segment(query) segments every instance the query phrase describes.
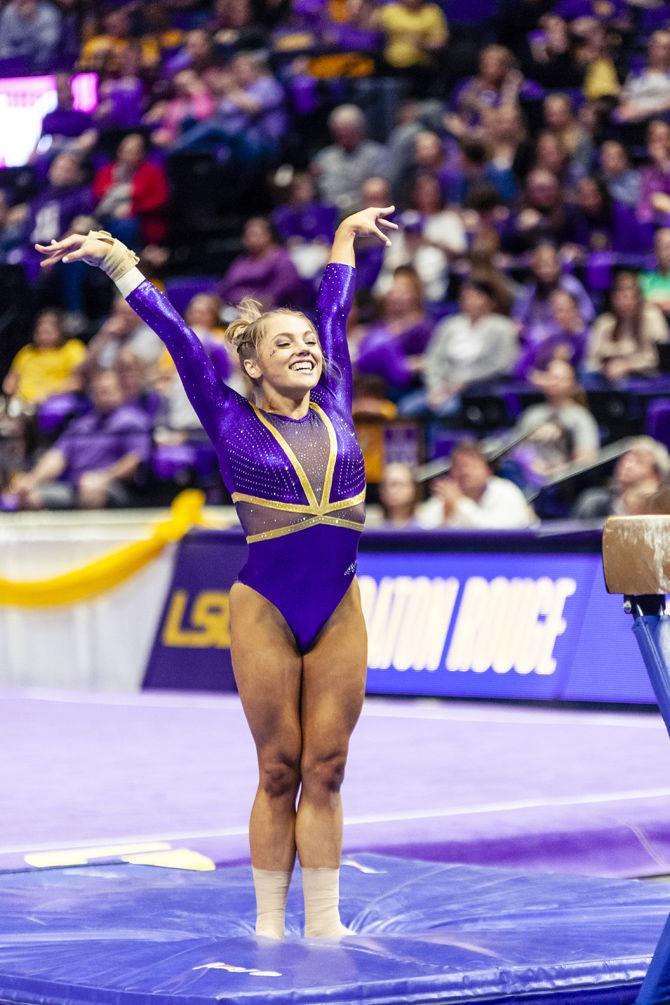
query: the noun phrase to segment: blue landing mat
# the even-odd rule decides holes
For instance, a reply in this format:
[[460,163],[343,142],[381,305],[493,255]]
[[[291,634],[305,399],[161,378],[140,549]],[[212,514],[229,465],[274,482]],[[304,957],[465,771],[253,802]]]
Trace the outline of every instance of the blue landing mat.
[[120,1005],[202,1005],[219,1002],[259,1005],[267,1003],[408,1003],[503,1002],[626,1005],[633,1002],[670,908],[670,886],[658,883],[593,879],[411,861],[371,854],[345,858],[342,870],[342,917],[357,934],[335,946],[300,939],[301,897],[298,871],[295,875],[289,900],[289,938],[277,945],[253,937],[254,898],[248,867],[229,867],[209,873],[117,864],[0,875],[0,1001],[50,1005],[90,1002]]

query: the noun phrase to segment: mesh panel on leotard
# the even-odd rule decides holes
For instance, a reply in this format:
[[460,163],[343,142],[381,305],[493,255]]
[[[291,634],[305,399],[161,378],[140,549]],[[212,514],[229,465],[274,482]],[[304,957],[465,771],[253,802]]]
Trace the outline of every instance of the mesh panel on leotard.
[[[234,497],[242,524],[249,538],[267,534],[274,536],[283,529],[304,523],[344,521],[343,526],[352,521],[360,525],[364,519],[364,501],[338,508],[338,504],[361,492],[364,482],[360,471],[349,481],[358,491],[339,493],[334,490],[335,473],[342,460],[342,452],[354,454],[347,465],[353,473],[357,466],[362,470],[362,459],[356,438],[349,433],[348,425],[342,428],[337,416],[329,417],[323,406],[313,403],[305,417],[299,420],[259,410],[255,410],[252,435],[237,441],[238,452],[231,458],[236,491]],[[251,488],[251,467],[259,462],[255,451],[258,441],[262,443],[264,467],[282,475],[285,481],[292,484],[292,491],[277,498],[277,483],[272,491],[249,491],[242,487],[247,480],[243,477],[248,469]]]

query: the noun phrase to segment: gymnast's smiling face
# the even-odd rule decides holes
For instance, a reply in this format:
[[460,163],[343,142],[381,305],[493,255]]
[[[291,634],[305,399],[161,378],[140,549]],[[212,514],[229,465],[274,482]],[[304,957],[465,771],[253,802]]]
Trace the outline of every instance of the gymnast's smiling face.
[[303,314],[283,312],[269,315],[265,324],[263,336],[257,348],[255,357],[245,360],[244,366],[249,376],[255,381],[291,398],[301,398],[317,385],[323,371],[323,353],[315,330]]

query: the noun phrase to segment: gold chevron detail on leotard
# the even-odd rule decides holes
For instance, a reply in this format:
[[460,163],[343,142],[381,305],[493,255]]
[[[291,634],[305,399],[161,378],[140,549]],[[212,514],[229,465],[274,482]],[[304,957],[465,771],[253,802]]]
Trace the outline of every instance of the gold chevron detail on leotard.
[[324,524],[362,530],[364,523],[332,516],[328,514],[365,502],[366,493],[365,488],[354,497],[330,502],[330,496],[337,454],[337,437],[331,420],[318,404],[310,401],[310,406],[322,420],[329,437],[329,453],[321,498],[319,502],[300,462],[289,444],[258,407],[252,404],[255,414],[276,440],[295,472],[308,500],[307,504],[286,503],[244,493],[232,493],[233,503],[241,502],[303,515],[309,518],[286,526],[247,536],[246,541],[250,543],[284,536],[320,524]]

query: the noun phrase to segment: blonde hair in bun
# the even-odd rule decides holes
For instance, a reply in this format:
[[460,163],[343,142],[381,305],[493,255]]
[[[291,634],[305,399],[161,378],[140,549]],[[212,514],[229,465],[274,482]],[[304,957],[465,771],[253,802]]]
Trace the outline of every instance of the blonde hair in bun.
[[[264,313],[260,302],[250,297],[244,297],[236,307],[238,318],[229,324],[225,333],[225,339],[237,352],[242,364],[247,360],[257,356],[258,348],[265,334],[266,322],[276,315],[289,315],[302,318],[313,331],[317,334],[311,321],[303,312],[285,308],[277,308]],[[324,373],[326,368],[326,362],[324,358]]]

